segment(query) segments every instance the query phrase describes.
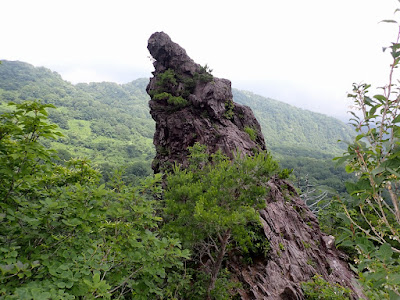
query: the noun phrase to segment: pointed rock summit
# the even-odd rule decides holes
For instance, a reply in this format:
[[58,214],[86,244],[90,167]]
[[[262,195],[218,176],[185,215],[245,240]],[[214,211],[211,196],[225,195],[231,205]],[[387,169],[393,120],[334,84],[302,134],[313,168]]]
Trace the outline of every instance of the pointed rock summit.
[[[168,35],[162,32],[156,32],[149,39],[148,48],[154,60],[155,70],[146,90],[151,97],[149,104],[151,114],[156,123],[156,131],[154,135],[154,143],[156,147],[156,156],[153,162],[153,168],[155,172],[166,170],[175,163],[187,165],[187,148],[197,142],[206,145],[211,153],[221,149],[224,154],[232,157],[234,152],[238,151],[244,155],[251,155],[257,151],[266,149],[261,129],[250,108],[233,102],[230,80],[215,78],[208,67],[197,64],[187,55],[184,49],[172,41]],[[244,264],[241,259],[230,258],[227,265],[233,277],[241,282],[242,288],[238,291],[242,299],[305,299],[300,284],[309,280],[317,273],[330,283],[337,283],[352,290],[354,299],[363,298],[363,294],[355,283],[354,276],[344,259],[344,255],[335,248],[333,238],[321,232],[317,219],[300,198],[292,184],[283,180],[273,178],[268,181],[269,195],[266,199],[266,208],[260,211],[260,218],[263,226],[265,237],[269,242],[271,249],[267,258],[253,257],[253,264]]]
[[188,152],[187,148],[197,142],[207,145],[209,151],[214,152],[219,148],[225,154],[231,157],[235,151],[250,155],[259,150],[265,150],[265,144],[260,125],[249,107],[234,103],[231,88],[231,81],[214,77],[208,67],[197,64],[187,55],[184,49],[172,41],[168,35],[162,32],[152,34],[148,42],[148,49],[155,60],[154,64],[155,70],[146,90],[151,97],[149,104],[151,114],[156,123],[156,131],[154,137],[154,143],[156,147],[156,157],[153,163],[154,172],[160,172],[175,162],[185,165]]

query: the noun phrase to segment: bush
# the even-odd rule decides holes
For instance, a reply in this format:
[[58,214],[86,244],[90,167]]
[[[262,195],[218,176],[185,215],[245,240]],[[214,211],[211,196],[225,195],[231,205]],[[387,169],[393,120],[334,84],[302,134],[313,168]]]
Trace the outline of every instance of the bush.
[[244,129],[244,130],[249,136],[252,141],[255,141],[257,136],[255,130],[252,128],[248,126],[247,125]]
[[326,281],[319,275],[315,275],[312,280],[302,284],[302,287],[304,294],[305,299],[310,300],[338,300],[351,299],[351,290],[345,288],[338,284],[333,284]]
[[170,96],[167,101],[167,103],[173,105],[177,107],[184,107],[188,105],[189,104],[188,101],[180,96],[176,97],[174,96]]
[[166,223],[163,229],[167,232],[173,232],[182,240],[183,245],[198,254],[192,261],[198,265],[209,265],[202,270],[211,278],[207,283],[207,294],[209,297],[216,286],[227,250],[233,247],[243,255],[250,252],[255,253],[261,253],[265,256],[269,249],[269,242],[258,238],[261,225],[257,209],[265,207],[265,197],[268,190],[267,185],[268,179],[279,172],[278,164],[268,154],[261,152],[252,157],[242,157],[238,154],[233,162],[219,152],[209,155],[206,151],[206,146],[197,143],[190,148],[189,165],[188,169],[181,169],[178,165],[174,168],[172,173],[167,175],[167,181],[165,195],[165,207],[164,212]]
[[73,159],[64,166],[58,165],[55,151],[47,149],[40,143],[41,139],[55,138],[58,134],[55,125],[46,124],[48,106],[35,101],[15,105],[15,111],[0,116],[0,195],[0,270],[0,299],[59,299],[132,297],[136,299],[156,299],[166,297],[163,291],[174,285],[174,272],[178,272],[183,265],[182,261],[188,257],[188,251],[182,251],[178,240],[167,237],[160,238],[157,233],[160,220],[155,213],[155,203],[149,195],[160,194],[160,177],[151,178],[138,188],[126,187],[119,176],[113,177],[111,189],[99,184],[100,173],[90,167],[88,161]]
[[233,100],[230,99],[225,102],[225,110],[224,114],[225,118],[229,120],[233,118],[234,116],[234,111],[233,113],[234,105]]
[[[355,259],[356,267],[367,294],[371,297],[376,298],[397,299],[400,295],[400,267],[399,263],[400,243],[400,120],[399,106],[400,102],[398,91],[400,87],[394,77],[395,71],[398,67],[400,62],[400,44],[398,40],[386,49],[390,49],[393,62],[390,66],[389,80],[386,86],[382,88],[382,93],[369,97],[370,84],[353,84],[353,93],[348,95],[354,102],[355,109],[361,113],[351,112],[353,116],[351,120],[357,134],[353,142],[348,145],[347,152],[341,157],[335,158],[340,162],[346,162],[346,172],[357,174],[357,181],[346,183],[347,192],[352,196],[352,207],[343,205],[345,213],[351,225],[344,232],[340,240],[340,245],[353,248],[359,254]],[[397,23],[396,21],[387,20],[384,22]]]

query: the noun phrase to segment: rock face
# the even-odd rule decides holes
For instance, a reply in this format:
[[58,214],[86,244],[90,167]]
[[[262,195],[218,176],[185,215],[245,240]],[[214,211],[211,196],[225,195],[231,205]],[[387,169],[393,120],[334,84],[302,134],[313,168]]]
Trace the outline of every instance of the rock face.
[[[155,60],[154,64],[155,70],[147,88],[151,99],[149,103],[151,115],[156,122],[156,131],[153,139],[157,152],[152,168],[157,172],[167,169],[175,162],[186,165],[187,148],[197,142],[207,145],[209,151],[214,152],[220,148],[224,154],[233,157],[233,152],[238,151],[244,155],[251,155],[256,151],[266,149],[261,129],[250,108],[233,102],[230,81],[213,77],[207,68],[196,64],[179,45],[171,41],[168,35],[162,32],[152,34],[148,42],[148,49]],[[342,255],[334,246],[333,238],[321,232],[316,218],[300,198],[291,183],[273,177],[268,183],[270,191],[266,201],[267,207],[259,212],[265,235],[272,247],[268,258],[254,258],[252,265],[245,265],[238,259],[230,258],[229,267],[234,277],[242,283],[243,289],[239,291],[242,299],[304,299],[301,283],[309,280],[318,273],[327,281],[339,284],[352,290],[354,299],[363,298],[362,292],[354,282],[354,275],[350,270]]]
[[155,70],[147,88],[148,92],[152,99],[149,103],[151,115],[156,122],[156,130],[154,138],[157,154],[152,166],[155,172],[162,170],[175,162],[185,165],[188,152],[187,148],[197,142],[207,145],[210,152],[214,152],[218,149],[232,158],[233,152],[238,151],[246,155],[250,155],[256,150],[265,150],[265,144],[261,129],[250,108],[234,103],[232,99],[231,84],[229,80],[216,78],[212,76],[206,67],[202,67],[194,62],[179,45],[171,41],[168,35],[162,32],[156,32],[149,38],[148,48],[154,60]]
[[262,259],[249,266],[242,266],[238,264],[231,264],[237,277],[247,288],[240,291],[242,299],[304,299],[300,283],[310,280],[314,275],[318,274],[331,283],[337,283],[354,291],[353,299],[364,298],[361,290],[354,282],[354,275],[350,270],[343,254],[336,249],[334,243],[334,237],[325,235],[319,228],[318,220],[297,194],[295,189],[289,182],[273,178],[268,182],[270,193],[266,200],[267,208],[259,211],[265,234],[271,244],[271,252],[268,260]]

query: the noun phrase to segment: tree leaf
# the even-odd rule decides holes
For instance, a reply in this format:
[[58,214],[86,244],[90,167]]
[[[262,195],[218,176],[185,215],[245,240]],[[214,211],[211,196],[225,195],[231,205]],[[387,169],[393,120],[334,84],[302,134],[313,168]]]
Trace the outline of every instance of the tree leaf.
[[386,243],[382,245],[381,246],[378,251],[376,251],[375,255],[379,258],[384,261],[387,261],[392,258],[393,252],[391,245],[387,243]]
[[387,100],[387,98],[383,95],[374,95],[373,97],[382,103],[385,103]]
[[100,273],[95,273],[93,277],[93,282],[96,284],[100,282]]
[[387,166],[387,170],[394,175],[399,178],[400,178],[400,174],[392,169],[388,167]]

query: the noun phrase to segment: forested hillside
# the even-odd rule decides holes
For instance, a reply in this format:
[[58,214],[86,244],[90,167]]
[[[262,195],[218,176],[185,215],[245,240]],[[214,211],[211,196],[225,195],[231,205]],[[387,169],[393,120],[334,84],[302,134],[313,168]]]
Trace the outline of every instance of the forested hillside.
[[60,126],[63,137],[51,143],[54,148],[58,149],[61,157],[66,159],[72,156],[86,157],[92,160],[106,175],[114,168],[123,166],[129,174],[141,176],[150,174],[150,162],[154,155],[152,140],[154,128],[154,123],[148,112],[145,90],[147,80],[141,79],[122,86],[115,83],[98,83],[73,85],[65,81],[57,74],[45,68],[35,68],[27,63],[3,61],[0,70],[0,91],[2,106],[2,110],[6,110],[6,103],[10,101],[18,102],[31,99],[40,99],[45,103],[53,103],[58,108],[50,111],[50,120]]
[[253,110],[263,129],[267,145],[274,152],[284,154],[292,154],[304,156],[310,156],[310,151],[314,152],[311,156],[318,157],[322,157],[327,154],[341,154],[343,151],[343,144],[336,143],[337,139],[350,140],[352,136],[352,132],[349,127],[337,119],[321,114],[298,108],[282,102],[260,96],[247,91],[233,90],[234,100],[239,103],[250,106]]
[[321,114],[298,108],[282,102],[257,95],[247,91],[241,91],[233,89],[233,95],[236,102],[246,105],[251,107],[261,125],[266,142],[268,148],[280,162],[282,167],[289,168],[293,168],[298,181],[304,186],[306,177],[312,185],[331,187],[336,191],[344,191],[343,180],[349,180],[353,177],[345,173],[342,166],[336,166],[332,160],[334,156],[341,155],[348,145],[344,142],[350,141],[354,135],[350,127],[337,119]]
[[[148,79],[138,79],[126,84],[119,84],[107,82],[86,84],[82,83],[74,85],[62,79],[60,75],[45,68],[38,67],[22,62],[3,61],[0,70],[0,98],[2,111],[7,109],[6,103],[12,101],[19,103],[24,100],[40,99],[45,103],[54,104],[57,108],[50,111],[50,120],[59,125],[64,136],[56,141],[50,142],[52,147],[58,149],[62,159],[67,159],[72,156],[86,157],[93,161],[102,171],[106,180],[114,168],[125,168],[126,176],[132,180],[137,176],[144,176],[151,173],[150,165],[155,153],[152,139],[155,125],[149,114],[148,103],[149,98],[145,90]],[[343,149],[337,140],[349,140],[351,136],[351,129],[340,121],[327,116],[300,109],[278,101],[262,97],[249,92],[233,89],[233,95],[236,102],[250,106],[261,125],[268,148],[281,163],[283,167],[296,169],[294,173],[299,178],[307,175],[314,184],[330,186],[338,190],[343,189],[342,181],[347,176],[342,169],[336,169],[331,160],[334,156],[342,153]]]

